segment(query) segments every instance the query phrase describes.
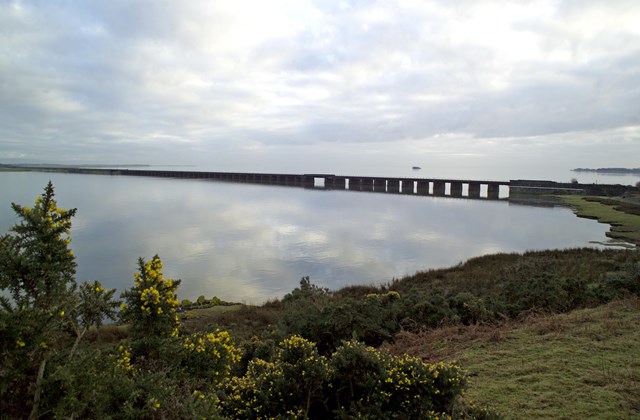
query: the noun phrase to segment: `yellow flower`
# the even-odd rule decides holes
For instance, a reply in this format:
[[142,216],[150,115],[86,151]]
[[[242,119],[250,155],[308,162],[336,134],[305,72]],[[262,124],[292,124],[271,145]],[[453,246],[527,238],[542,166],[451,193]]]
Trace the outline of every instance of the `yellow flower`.
[[20,340],[18,340],[17,339],[16,344],[19,347],[23,347],[25,346],[25,342]]
[[65,315],[65,311],[63,310],[59,312],[59,316],[63,317]]

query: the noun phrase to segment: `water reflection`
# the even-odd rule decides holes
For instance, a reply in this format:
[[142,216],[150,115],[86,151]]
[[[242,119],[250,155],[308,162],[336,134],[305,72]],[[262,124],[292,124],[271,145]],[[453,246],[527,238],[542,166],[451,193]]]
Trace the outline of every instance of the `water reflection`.
[[9,202],[32,203],[49,178],[54,182],[60,207],[78,207],[72,235],[72,245],[78,258],[78,280],[98,279],[120,291],[131,286],[138,256],[149,258],[158,252],[164,262],[166,276],[183,279],[179,297],[193,299],[201,294],[239,301],[258,302],[282,295],[298,285],[299,278],[308,274],[314,282],[333,289],[349,284],[381,283],[421,269],[447,266],[486,253],[588,245],[591,240],[603,240],[608,226],[576,217],[567,209],[511,206],[504,202],[331,191],[189,180],[36,173],[0,173],[0,227],[4,233],[15,221]]

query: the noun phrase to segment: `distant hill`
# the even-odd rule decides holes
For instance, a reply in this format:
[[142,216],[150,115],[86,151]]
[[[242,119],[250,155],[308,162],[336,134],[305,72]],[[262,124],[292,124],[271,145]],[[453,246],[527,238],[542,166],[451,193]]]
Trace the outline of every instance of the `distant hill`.
[[640,168],[599,168],[595,169],[591,168],[576,168],[571,171],[580,172],[591,172],[604,173],[627,174],[640,174]]

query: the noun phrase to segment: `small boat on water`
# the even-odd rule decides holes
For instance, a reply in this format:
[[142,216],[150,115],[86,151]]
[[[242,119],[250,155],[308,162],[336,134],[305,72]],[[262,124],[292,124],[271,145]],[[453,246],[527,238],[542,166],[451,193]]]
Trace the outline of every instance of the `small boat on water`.
[[418,166],[413,166],[412,169],[415,170],[419,170],[422,168]]

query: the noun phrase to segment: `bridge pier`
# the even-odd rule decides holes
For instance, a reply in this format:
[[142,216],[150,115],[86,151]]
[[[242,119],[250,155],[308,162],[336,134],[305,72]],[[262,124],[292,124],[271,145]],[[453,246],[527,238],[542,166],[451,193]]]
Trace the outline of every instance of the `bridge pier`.
[[312,176],[304,176],[303,179],[303,184],[304,188],[314,188],[315,186],[315,178]]
[[386,180],[384,179],[374,179],[373,183],[373,187],[374,191],[379,192],[386,192]]
[[442,181],[433,181],[433,195],[436,196],[445,196],[446,183]]
[[344,177],[335,177],[333,183],[333,188],[336,189],[340,189],[344,190],[346,187],[346,178]]
[[388,179],[387,182],[387,192],[392,193],[399,193],[400,189],[400,181],[397,179]]
[[361,178],[361,191],[365,191],[372,192],[374,189],[374,184],[373,186],[374,180],[371,178]]
[[450,195],[454,197],[462,197],[462,182],[451,182],[450,185]]
[[334,185],[335,177],[331,176],[326,176],[328,177],[324,177],[324,188],[327,189],[333,189],[334,187]]
[[403,179],[401,189],[402,187],[402,193],[405,194],[414,194],[414,181],[412,180]]
[[498,199],[499,197],[499,184],[490,183],[489,185],[488,183],[488,189],[487,194],[488,198],[493,199]]
[[471,181],[468,185],[468,197],[471,198],[480,198],[481,184],[479,183],[471,183]]
[[417,181],[417,194],[420,195],[429,195],[429,191],[430,183],[427,181]]

